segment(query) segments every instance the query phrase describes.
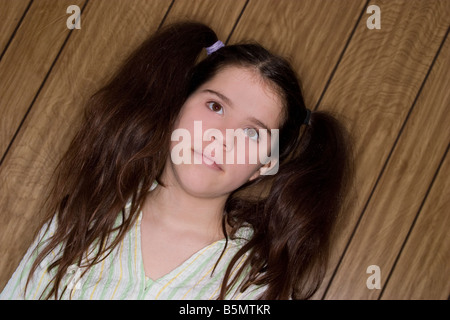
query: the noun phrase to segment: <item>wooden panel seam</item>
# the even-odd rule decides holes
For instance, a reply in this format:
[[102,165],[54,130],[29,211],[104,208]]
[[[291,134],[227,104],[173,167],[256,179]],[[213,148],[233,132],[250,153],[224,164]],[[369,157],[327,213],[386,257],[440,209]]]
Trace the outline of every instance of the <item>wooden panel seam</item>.
[[157,30],[160,30],[164,24],[166,20],[166,19],[170,13],[173,6],[175,2],[175,0],[172,0],[166,12],[157,28]]
[[250,0],[246,0],[242,9],[233,26],[225,42],[226,46],[228,44],[236,28],[241,20],[241,18],[243,15],[245,11]]
[[329,86],[332,81],[335,74],[346,52],[349,45],[352,40],[356,30],[365,13],[368,4],[370,0],[366,0],[365,4],[362,8],[361,12],[348,38],[341,53],[340,54],[338,59],[333,69],[330,74],[329,78],[326,82],[321,94],[316,104],[313,109],[313,111],[316,111],[321,105],[322,100],[326,93]]
[[33,0],[30,0],[20,19],[11,35],[2,52],[0,56],[0,63],[4,55],[8,49],[18,30],[22,24],[22,23],[30,8],[33,2]]
[[444,163],[450,147],[450,143],[449,143],[445,152],[437,168],[430,184],[423,199],[414,219],[401,247],[394,262],[390,271],[386,278],[386,280],[381,290],[378,300],[381,300],[386,288],[388,287],[389,281],[395,269],[405,247],[407,243],[419,217],[430,193],[439,174]]

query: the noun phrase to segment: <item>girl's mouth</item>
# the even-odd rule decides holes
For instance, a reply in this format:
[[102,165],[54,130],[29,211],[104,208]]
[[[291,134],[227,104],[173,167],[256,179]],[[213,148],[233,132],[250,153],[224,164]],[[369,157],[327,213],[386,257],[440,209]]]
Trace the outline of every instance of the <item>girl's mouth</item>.
[[192,150],[192,151],[194,155],[194,159],[196,158],[199,160],[195,161],[194,162],[194,163],[198,163],[201,158],[201,162],[201,163],[210,168],[219,171],[223,171],[222,167],[221,165],[216,163],[215,160],[214,160],[209,157],[208,157],[201,152],[198,152],[194,150]]

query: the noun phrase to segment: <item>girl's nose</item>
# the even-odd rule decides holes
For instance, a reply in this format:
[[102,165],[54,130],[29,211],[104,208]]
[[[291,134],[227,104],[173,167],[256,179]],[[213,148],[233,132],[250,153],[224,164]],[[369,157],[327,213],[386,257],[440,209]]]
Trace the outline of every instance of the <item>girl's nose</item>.
[[210,142],[213,142],[219,146],[222,146],[224,151],[231,151],[233,148],[233,141],[232,137],[227,137],[226,134],[225,130],[213,129],[208,129],[205,133],[207,136]]

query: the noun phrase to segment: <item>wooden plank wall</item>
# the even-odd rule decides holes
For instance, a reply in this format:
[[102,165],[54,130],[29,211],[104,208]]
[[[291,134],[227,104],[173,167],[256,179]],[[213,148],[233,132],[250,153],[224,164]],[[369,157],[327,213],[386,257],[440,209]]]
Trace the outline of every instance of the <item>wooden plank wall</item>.
[[[341,119],[354,137],[355,183],[345,211],[349,217],[338,227],[328,273],[314,299],[448,299],[450,291],[450,239],[449,235],[450,175],[448,150],[450,137],[450,42],[449,38],[450,4],[449,0],[277,0],[114,0],[0,0],[0,289],[5,285],[30,243],[42,220],[38,210],[51,172],[71,138],[79,122],[83,103],[115,69],[123,58],[151,33],[163,25],[182,19],[202,21],[212,26],[222,40],[231,43],[256,40],[271,50],[290,59],[301,80],[308,108],[333,112]],[[68,5],[78,5],[81,9],[81,29],[69,30],[66,25]],[[381,8],[381,29],[367,29],[366,22],[371,14],[366,11],[371,4]],[[371,274],[366,269],[372,265],[379,266],[381,273],[381,289],[369,289],[365,282]]]

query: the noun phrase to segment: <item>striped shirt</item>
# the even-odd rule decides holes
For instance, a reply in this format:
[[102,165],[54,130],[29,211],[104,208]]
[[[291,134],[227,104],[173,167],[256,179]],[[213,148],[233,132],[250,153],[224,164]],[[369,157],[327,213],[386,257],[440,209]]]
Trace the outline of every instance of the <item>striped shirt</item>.
[[[84,269],[74,265],[69,268],[60,285],[59,296],[66,285],[62,299],[131,299],[135,300],[148,299],[173,299],[180,300],[187,299],[191,300],[198,299],[217,299],[221,288],[222,280],[228,264],[234,255],[251,236],[251,228],[240,228],[237,239],[229,239],[226,249],[216,268],[212,273],[214,267],[225,246],[225,239],[217,241],[201,249],[169,273],[156,280],[152,280],[145,275],[141,250],[141,240],[140,227],[142,216],[142,211],[132,227],[107,258],[96,264],[83,274]],[[47,272],[47,268],[58,256],[62,246],[52,251],[40,264],[33,275],[25,293],[25,286],[30,269],[44,241],[50,238],[55,230],[55,224],[53,221],[48,229],[44,226],[37,238],[30,247],[4,289],[0,295],[0,299],[38,299],[46,296],[49,289],[47,285],[52,279],[55,274],[55,268]],[[242,293],[238,289],[240,282],[226,295],[226,299],[257,299],[264,291],[264,287],[251,286]],[[230,279],[232,279],[235,273],[247,257],[245,255],[238,260],[233,269]]]

